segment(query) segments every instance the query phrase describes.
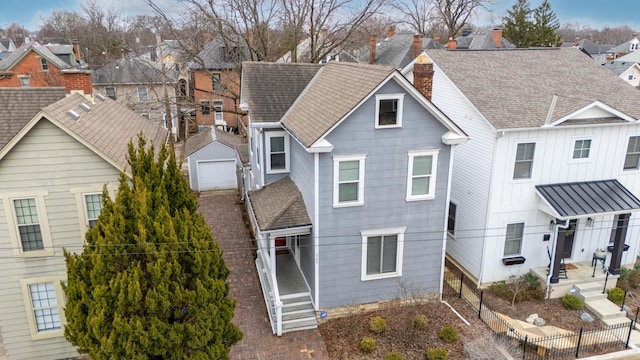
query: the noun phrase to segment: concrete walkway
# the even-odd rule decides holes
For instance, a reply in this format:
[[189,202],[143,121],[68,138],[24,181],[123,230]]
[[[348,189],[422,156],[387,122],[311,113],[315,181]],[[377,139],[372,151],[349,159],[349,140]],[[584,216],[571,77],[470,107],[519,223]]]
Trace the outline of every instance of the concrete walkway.
[[263,360],[330,359],[322,338],[317,330],[307,330],[289,333],[277,338],[272,332],[263,295],[260,286],[252,252],[253,245],[248,235],[242,215],[242,205],[238,201],[238,194],[234,191],[202,193],[199,198],[200,212],[205,218],[224,253],[223,258],[231,272],[229,277],[230,294],[236,301],[235,315],[233,321],[243,332],[243,339],[232,348],[229,358],[240,360]]

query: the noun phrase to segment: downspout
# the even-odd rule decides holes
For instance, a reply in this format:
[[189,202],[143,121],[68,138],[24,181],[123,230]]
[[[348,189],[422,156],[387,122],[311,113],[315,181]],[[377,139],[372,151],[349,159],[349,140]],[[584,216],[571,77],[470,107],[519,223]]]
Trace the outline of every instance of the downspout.
[[314,286],[315,298],[314,305],[316,310],[320,309],[319,292],[319,242],[320,238],[319,233],[319,154],[317,151],[314,155],[314,218],[313,222],[314,240],[314,265],[315,269],[314,274]]
[[446,219],[444,222],[444,231],[442,253],[441,268],[440,272],[439,289],[439,293],[440,299],[442,302],[442,298],[444,279],[444,275],[446,252],[446,248],[448,236],[448,215],[450,206],[451,190],[453,163],[455,145],[451,145],[450,150],[450,158],[449,162],[447,191],[445,209]]
[[553,224],[553,235],[551,251],[551,256],[548,273],[546,281],[546,290],[547,298],[550,298],[551,293],[550,290],[550,281],[553,274],[553,270],[556,257],[556,249],[557,243],[558,229],[562,228],[563,229],[567,229],[569,226],[569,220],[565,220],[565,224],[559,224],[557,219],[552,220]]

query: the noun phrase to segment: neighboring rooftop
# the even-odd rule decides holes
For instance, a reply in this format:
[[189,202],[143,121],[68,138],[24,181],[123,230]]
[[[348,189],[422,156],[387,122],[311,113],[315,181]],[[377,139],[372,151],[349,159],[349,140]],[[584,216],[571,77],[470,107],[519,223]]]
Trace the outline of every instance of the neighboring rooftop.
[[615,61],[611,61],[603,64],[602,65],[602,66],[615,74],[619,76],[635,64],[637,64],[635,62]]
[[232,44],[225,44],[221,38],[217,38],[206,44],[201,52],[197,55],[195,59],[188,64],[188,68],[192,70],[198,70],[202,69],[213,70],[233,70],[240,66],[241,62],[249,59],[250,57],[247,51]]
[[45,46],[40,45],[37,41],[23,44],[9,55],[3,58],[0,62],[0,71],[10,70],[14,66],[31,51],[35,52],[46,59],[60,69],[66,69],[72,67],[57,56]]
[[[92,81],[94,85],[99,84],[157,84],[162,83],[162,73],[159,65],[134,57],[128,57],[108,64],[101,68],[96,70],[92,74]],[[172,82],[176,82],[177,74],[172,70],[167,71],[168,80]]]
[[[548,115],[551,122],[558,120],[594,102],[599,101],[635,119],[640,119],[640,93],[621,79],[588,58],[576,48],[550,48],[548,49],[519,49],[500,51],[460,51],[432,50],[427,52],[437,67],[443,71],[446,75],[479,110],[496,129],[525,128],[537,128],[545,125]],[[551,106],[556,95],[555,106]]]
[[[392,35],[376,43],[375,56],[375,64],[391,66],[395,68],[403,68],[415,58],[414,53],[414,33],[393,33]],[[420,47],[418,54],[423,50],[430,49],[442,49],[444,46],[430,38],[426,38],[422,37],[419,41]],[[369,63],[370,59],[370,45],[361,47],[358,51],[357,59],[361,63]]]
[[456,49],[484,50],[495,49],[509,49],[516,48],[516,46],[506,39],[502,37],[502,29],[494,29],[489,31],[472,32],[468,30],[463,30],[462,35],[456,38]]
[[212,130],[211,127],[205,127],[201,132],[191,137],[186,140],[184,157],[187,157],[195,153],[215,141],[216,141],[232,149],[234,149],[243,143],[240,138],[234,135],[221,130],[216,127]]
[[65,97],[65,88],[61,87],[51,87],[47,88],[0,88],[0,107],[4,110],[0,112],[0,149],[1,151],[14,136],[37,114],[40,109],[53,103]]

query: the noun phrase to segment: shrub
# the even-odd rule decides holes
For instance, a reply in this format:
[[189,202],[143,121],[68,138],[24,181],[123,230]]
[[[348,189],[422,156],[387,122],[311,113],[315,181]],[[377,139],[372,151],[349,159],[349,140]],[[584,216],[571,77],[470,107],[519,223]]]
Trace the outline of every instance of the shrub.
[[616,287],[611,289],[607,290],[607,298],[612,302],[618,305],[621,305],[624,300],[624,290],[618,287]]
[[512,295],[511,291],[507,285],[505,281],[499,281],[491,284],[489,288],[490,291],[497,296],[508,299],[510,299]]
[[372,318],[371,318],[369,322],[369,329],[374,333],[379,334],[385,331],[387,326],[387,323],[385,319],[384,319],[380,316],[376,316]]
[[425,315],[416,315],[414,319],[413,320],[413,325],[415,329],[422,330],[426,328],[429,322],[429,321]]
[[364,337],[361,342],[360,345],[360,350],[365,353],[371,353],[375,350],[375,346],[376,344],[375,339],[374,339],[370,337]]
[[584,304],[582,300],[577,297],[573,295],[567,294],[562,297],[562,303],[565,308],[572,310],[579,310],[583,308]]
[[458,332],[454,327],[448,326],[444,326],[440,331],[438,335],[440,339],[446,342],[446,343],[450,343],[455,342],[458,338]]
[[426,359],[429,360],[447,360],[447,352],[445,349],[441,348],[431,348],[433,349],[428,349],[426,353]]
[[389,352],[385,354],[384,359],[385,360],[403,360],[403,357],[401,353],[397,352]]

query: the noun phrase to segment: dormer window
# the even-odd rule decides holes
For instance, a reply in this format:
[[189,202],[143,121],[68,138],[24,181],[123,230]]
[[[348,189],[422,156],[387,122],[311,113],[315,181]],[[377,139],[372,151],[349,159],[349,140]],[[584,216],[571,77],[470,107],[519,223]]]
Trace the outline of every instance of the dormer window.
[[376,96],[376,109],[375,120],[376,118],[375,128],[387,128],[402,127],[402,116],[403,100],[404,94],[381,94]]

